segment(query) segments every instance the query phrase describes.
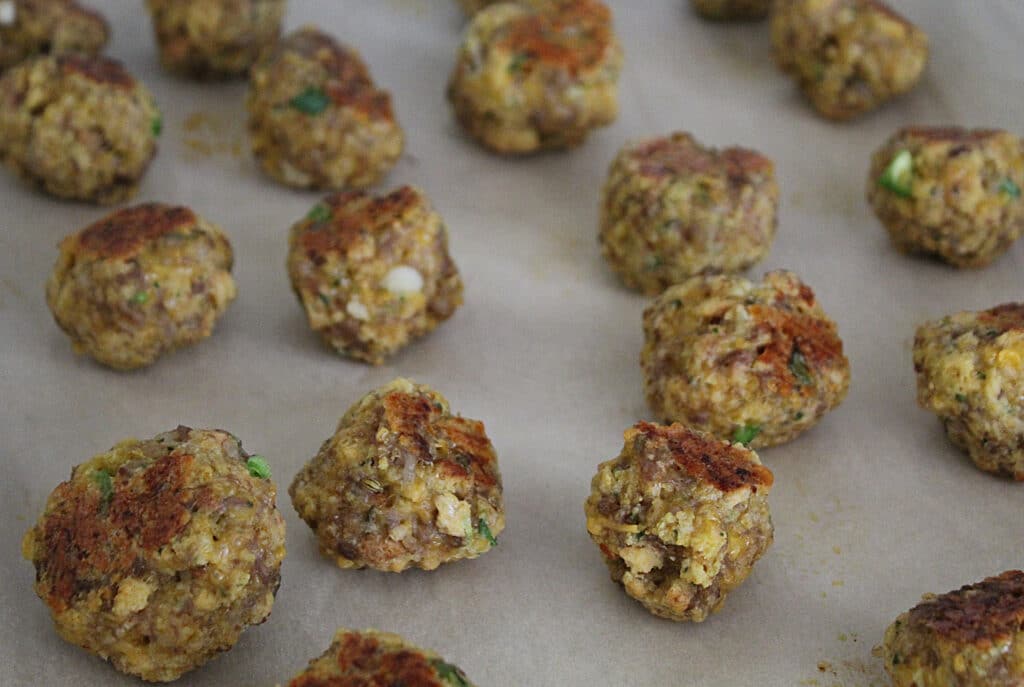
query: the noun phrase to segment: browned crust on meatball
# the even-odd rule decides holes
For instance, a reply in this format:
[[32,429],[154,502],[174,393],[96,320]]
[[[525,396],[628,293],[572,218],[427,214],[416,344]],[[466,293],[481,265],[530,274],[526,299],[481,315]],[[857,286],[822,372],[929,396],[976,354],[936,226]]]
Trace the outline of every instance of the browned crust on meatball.
[[408,687],[445,687],[448,683],[440,679],[435,668],[422,653],[405,648],[397,650],[383,646],[375,637],[353,632],[346,634],[327,651],[336,655],[337,666],[342,674],[333,676],[301,675],[291,681],[288,687],[383,687],[397,685]]
[[[498,45],[513,52],[525,54],[550,65],[559,65],[573,76],[600,63],[605,57],[608,47],[614,40],[611,22],[611,13],[607,6],[595,0],[578,0],[574,2],[558,2],[540,12],[525,14],[510,25],[507,34]],[[580,41],[581,35],[587,39]]]
[[132,89],[136,82],[120,61],[103,56],[90,56],[75,54],[57,56],[58,64],[62,72],[66,75],[78,74],[96,83],[107,84],[126,89]]
[[138,253],[149,243],[180,228],[197,224],[196,214],[188,208],[180,206],[169,206],[158,203],[148,203],[120,210],[94,223],[69,239],[77,242],[80,248],[103,258],[124,258]]
[[363,235],[385,227],[421,202],[419,194],[412,187],[404,186],[386,195],[378,197],[364,191],[347,191],[330,195],[322,201],[332,209],[332,215],[329,220],[302,233],[299,239],[301,245],[309,257],[315,261],[317,257],[330,252],[347,253],[348,249]]
[[1024,330],[1024,303],[1011,302],[1003,304],[979,313],[977,318],[985,324],[997,329],[1002,333],[1010,331],[1019,331]]
[[908,616],[909,623],[926,627],[938,636],[961,644],[970,643],[983,650],[1008,639],[1024,630],[1024,571],[1012,570],[928,600],[911,609]]
[[655,178],[680,176],[685,174],[708,173],[723,170],[731,182],[742,183],[752,174],[772,172],[775,166],[770,159],[753,150],[737,147],[730,147],[719,152],[700,146],[689,134],[676,134],[670,137],[657,138],[644,146],[636,147],[632,152],[632,157],[638,161],[642,175]]
[[902,128],[897,133],[895,138],[912,138],[919,139],[929,142],[949,142],[969,144],[975,144],[1002,133],[1000,130],[990,129],[969,129],[954,126],[936,127],[916,125]]
[[664,444],[670,452],[676,464],[690,476],[702,482],[709,483],[721,492],[729,492],[748,487],[756,490],[762,487],[771,488],[774,478],[770,470],[762,465],[751,462],[745,452],[710,436],[696,433],[677,423],[670,426],[659,425],[647,422],[640,422],[633,429],[647,441],[656,444]]

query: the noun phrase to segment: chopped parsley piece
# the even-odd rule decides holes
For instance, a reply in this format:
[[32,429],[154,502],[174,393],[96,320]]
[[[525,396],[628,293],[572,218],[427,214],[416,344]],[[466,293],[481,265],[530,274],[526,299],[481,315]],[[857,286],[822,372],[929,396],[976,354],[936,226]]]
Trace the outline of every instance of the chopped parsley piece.
[[760,425],[748,424],[737,429],[734,433],[733,438],[733,442],[742,444],[746,446],[756,438],[761,431]]
[[114,491],[112,478],[109,472],[101,469],[92,473],[92,478],[100,492],[101,496],[100,506],[102,511],[106,511]]
[[326,306],[330,306],[331,302],[330,298],[326,295],[322,293],[318,293],[318,297],[322,303]]
[[805,357],[798,349],[794,347],[789,363],[789,369],[797,380],[801,385],[808,386],[812,384],[810,373]]
[[330,220],[332,217],[332,211],[330,207],[322,203],[319,203],[313,207],[306,217],[307,220],[315,222],[324,222]]
[[149,294],[145,291],[139,291],[130,298],[131,302],[138,304],[145,304],[149,299]]
[[892,665],[899,665],[901,661],[899,654],[894,654],[892,658]]
[[523,53],[517,53],[510,62],[507,70],[512,73],[517,73],[523,70],[530,58],[530,55]]
[[269,466],[265,459],[259,455],[252,455],[246,462],[246,466],[251,476],[262,479],[269,479],[271,476],[271,471]]
[[956,393],[955,396],[956,401],[960,403],[966,403],[967,399],[967,398],[964,394],[960,393]]
[[902,150],[895,155],[878,180],[879,185],[901,197],[908,198],[912,196],[913,166],[913,157],[909,150]]
[[492,547],[499,545],[496,539],[493,535],[485,519],[483,518],[478,518],[477,529],[481,536],[488,540],[488,541]]
[[804,414],[802,411],[798,411],[794,416],[794,420],[798,421],[803,419],[804,418]]
[[301,93],[290,100],[289,103],[292,107],[308,115],[317,115],[326,110],[330,103],[330,99],[322,89],[315,87],[309,87]]
[[430,663],[437,673],[439,677],[453,687],[470,687],[470,684],[461,669],[456,666],[446,662],[441,659],[432,659]]
[[153,136],[158,137],[162,132],[163,126],[163,122],[162,115],[158,112],[154,117],[151,122],[151,131]]
[[1013,180],[1006,176],[1000,183],[998,187],[999,191],[1013,198],[1021,198],[1021,188]]

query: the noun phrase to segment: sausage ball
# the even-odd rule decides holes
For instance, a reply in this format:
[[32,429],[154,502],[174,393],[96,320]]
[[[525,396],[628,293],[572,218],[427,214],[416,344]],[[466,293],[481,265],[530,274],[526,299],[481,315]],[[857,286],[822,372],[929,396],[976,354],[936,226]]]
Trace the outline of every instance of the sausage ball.
[[24,536],[23,554],[36,568],[35,592],[48,605],[59,636],[110,662],[117,670],[150,681],[172,681],[234,646],[245,627],[263,622],[269,616],[280,581],[280,568],[284,555],[284,522],[275,504],[275,488],[264,460],[247,454],[236,437],[224,431],[181,427],[146,441],[128,440],[72,469],[71,478],[54,489],[37,524]]
[[288,687],[365,687],[378,686],[433,687],[474,687],[460,668],[447,662],[435,653],[412,645],[399,635],[371,630],[360,632],[342,628],[338,630],[330,647],[318,658],[311,660],[307,668],[288,683]]
[[962,312],[920,326],[917,330],[913,351],[919,405],[937,414],[953,443],[967,452],[974,463],[984,471],[1024,481],[1024,425],[1017,402],[1024,396],[1024,303],[1008,303],[982,312]]
[[377,88],[360,56],[352,49],[338,44],[333,38],[310,26],[289,35],[264,54],[252,69],[247,104],[253,153],[266,173],[282,184],[300,188],[337,190],[348,187],[365,187],[380,181],[395,164],[403,151],[403,133],[395,118],[389,94]]
[[860,115],[913,88],[919,80],[927,63],[929,50],[928,39],[924,32],[878,0],[775,0],[771,28],[775,58],[779,66],[794,77],[803,92],[820,114],[830,119],[845,120]]
[[759,448],[787,442],[807,430],[844,399],[849,385],[849,365],[834,323],[821,309],[812,290],[790,271],[768,272],[761,284],[735,276],[695,277],[666,291],[643,312],[645,343],[641,356],[647,399],[656,416],[670,422],[681,422],[719,437]]
[[47,302],[58,325],[70,336],[75,352],[84,353],[112,368],[126,370],[150,365],[160,356],[182,346],[194,344],[211,335],[216,321],[235,297],[236,289],[231,275],[232,249],[221,229],[203,219],[187,208],[151,203],[119,210],[65,239],[60,244],[60,255],[46,286]]
[[382,364],[386,358],[447,320],[462,303],[462,284],[457,267],[448,253],[446,226],[419,189],[404,186],[384,196],[373,196],[358,190],[329,195],[291,229],[288,271],[294,291],[304,308],[311,328],[340,354],[374,364]]
[[777,227],[778,190],[772,162],[756,152],[736,147],[720,151],[704,147],[688,134],[675,133],[669,136],[627,144],[612,163],[603,196],[600,240],[605,258],[626,284],[653,296],[695,274],[742,271],[767,256]]
[[867,199],[899,250],[937,257],[957,267],[982,267],[1004,252],[1024,233],[1024,199],[1020,190],[1024,184],[1024,141],[1006,131],[932,127],[910,127],[898,131],[873,156],[867,187]]
[[129,74],[119,62],[105,57],[62,55],[30,59],[8,70],[0,79],[0,157],[8,168],[34,185],[57,197],[106,204],[118,203],[132,197],[157,148],[156,141],[162,126],[161,115],[149,91]]
[[886,632],[883,647],[885,666],[896,687],[1020,687],[1024,682],[1024,571],[1012,570],[940,596],[926,595],[922,602],[896,619]]
[[771,8],[772,0],[692,0],[693,7],[697,13],[706,19],[728,21],[750,21],[761,20],[767,17]]
[[403,379],[398,379],[364,396],[344,414],[334,434],[296,476],[289,490],[297,514],[315,531],[322,554],[334,559],[340,568],[371,568],[398,573],[410,567],[433,570],[443,563],[476,557],[494,547],[505,523],[500,476],[495,452],[482,423],[451,414],[447,400],[431,388]]
[[29,57],[44,54],[57,54],[76,53],[88,55],[98,55],[103,50],[109,40],[109,27],[102,15],[71,0],[0,0],[0,73]]
[[622,62],[622,50],[613,31],[610,9],[597,0],[576,0],[532,5],[506,3],[487,8],[475,16],[467,29],[448,88],[448,96],[460,125],[481,144],[497,153],[515,154],[580,145],[592,129],[610,124],[617,116],[617,82]]
[[652,614],[672,620],[700,622],[723,607],[727,595],[747,578],[756,562],[773,542],[773,529],[767,499],[774,477],[754,452],[679,425],[665,426],[642,422],[625,432],[625,444],[619,456],[600,465],[585,506],[588,533],[599,547],[613,579],[622,584],[627,594],[642,603]]
[[272,44],[279,36],[286,3],[282,0],[147,0],[162,63],[167,70],[198,78],[239,76],[246,73],[259,56],[262,49]]

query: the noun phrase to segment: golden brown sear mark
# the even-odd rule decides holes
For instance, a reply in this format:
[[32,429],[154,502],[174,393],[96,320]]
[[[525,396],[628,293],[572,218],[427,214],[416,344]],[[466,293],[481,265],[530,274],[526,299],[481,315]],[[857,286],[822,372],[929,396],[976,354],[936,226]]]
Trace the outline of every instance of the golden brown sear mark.
[[94,82],[108,84],[128,89],[135,85],[135,80],[126,70],[121,62],[104,56],[90,56],[74,54],[68,54],[57,57],[58,65],[65,74],[79,74]]
[[157,203],[148,203],[117,211],[84,229],[80,233],[69,238],[77,243],[82,249],[103,257],[111,258],[128,257],[141,251],[148,243],[183,227],[193,226],[197,221],[196,216],[189,208],[178,206],[169,206]]
[[961,643],[972,643],[983,649],[1024,630],[1024,571],[1012,570],[923,602],[909,611],[908,622],[926,627],[940,636]]

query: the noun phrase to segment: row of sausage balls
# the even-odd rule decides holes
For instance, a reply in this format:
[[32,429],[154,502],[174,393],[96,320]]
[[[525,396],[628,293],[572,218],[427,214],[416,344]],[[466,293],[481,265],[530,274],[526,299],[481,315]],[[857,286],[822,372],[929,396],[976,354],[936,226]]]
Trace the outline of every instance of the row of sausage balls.
[[[237,438],[224,431],[180,427],[145,441],[128,440],[78,466],[52,493],[40,518],[23,539],[23,555],[36,566],[35,591],[48,607],[60,637],[110,662],[117,670],[152,681],[172,681],[234,646],[246,627],[264,622],[272,611],[285,552],[285,523],[275,504],[276,491],[266,459],[246,452]],[[452,413],[446,399],[429,387],[400,378],[364,396],[343,415],[335,432],[293,479],[289,491],[295,511],[315,532],[321,552],[343,569],[366,568],[394,572],[474,558],[494,547],[505,525],[501,478],[494,449],[481,423]],[[641,422],[627,431],[620,456],[599,465],[585,509],[587,530],[599,548],[613,579],[652,613],[671,620],[700,622],[722,607],[728,594],[743,582],[774,539],[767,497],[774,478],[752,449],[686,427]],[[886,666],[899,687],[924,684],[1017,685],[1024,676],[1024,573],[1015,570],[943,596],[929,598],[894,622],[885,635]],[[289,685],[404,684],[469,687],[469,679],[455,666],[392,635],[341,630],[326,653],[313,661]]]
[[[377,88],[359,54],[309,26],[277,42],[285,6],[284,0],[148,0],[163,63],[174,72],[198,77],[250,75],[249,111],[253,153],[269,175],[285,184],[302,188],[335,189],[367,186],[380,180],[395,163],[403,150],[403,138],[388,93]],[[114,60],[95,56],[105,45],[108,33],[103,19],[68,0],[5,0],[6,15],[0,17],[0,69],[9,68],[0,83],[0,158],[19,175],[57,197],[115,204],[131,197],[154,154],[162,120],[151,94]],[[610,10],[598,0],[522,0],[494,5],[476,13],[464,35],[447,93],[459,122],[479,142],[495,152],[513,154],[570,147],[581,143],[592,129],[609,124],[618,116],[617,87],[623,52],[613,29]],[[916,84],[927,58],[927,40],[917,28],[874,0],[779,0],[772,24],[779,64],[795,74],[812,102],[828,117],[847,118],[873,107]],[[748,3],[712,12],[705,4],[703,11],[724,16]]]

